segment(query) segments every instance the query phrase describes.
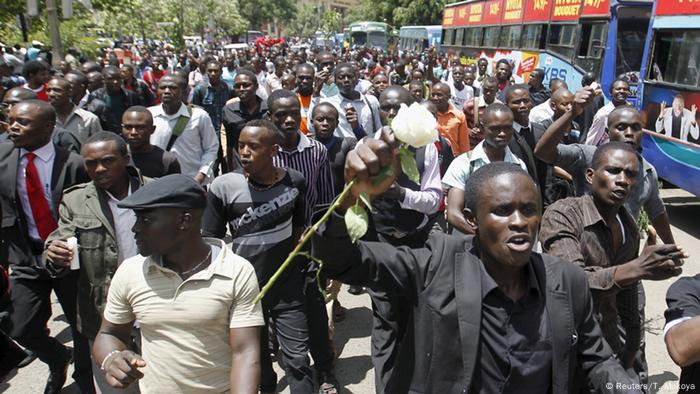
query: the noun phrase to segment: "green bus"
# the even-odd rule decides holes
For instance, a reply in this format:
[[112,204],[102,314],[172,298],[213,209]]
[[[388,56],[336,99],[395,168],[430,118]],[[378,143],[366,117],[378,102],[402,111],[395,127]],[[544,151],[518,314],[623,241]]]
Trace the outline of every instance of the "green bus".
[[354,46],[372,48],[377,48],[383,50],[388,50],[395,46],[396,35],[392,28],[387,23],[367,21],[350,23],[348,30],[350,47]]

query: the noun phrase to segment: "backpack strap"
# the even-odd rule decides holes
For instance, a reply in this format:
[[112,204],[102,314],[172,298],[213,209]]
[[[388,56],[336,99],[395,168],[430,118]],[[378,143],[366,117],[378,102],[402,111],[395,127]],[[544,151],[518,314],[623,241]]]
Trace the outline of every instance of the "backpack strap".
[[189,117],[182,115],[179,117],[171,133],[170,138],[166,147],[166,151],[170,151],[172,147],[177,139],[183,132],[192,115],[192,106],[188,104],[187,109]]

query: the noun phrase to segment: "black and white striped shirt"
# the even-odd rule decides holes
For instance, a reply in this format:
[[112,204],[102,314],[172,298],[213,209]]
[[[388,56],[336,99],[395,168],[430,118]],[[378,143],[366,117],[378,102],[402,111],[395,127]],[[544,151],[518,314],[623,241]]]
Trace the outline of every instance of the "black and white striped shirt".
[[297,147],[290,151],[282,150],[274,157],[273,161],[275,166],[287,168],[295,170],[301,173],[306,180],[307,187],[305,195],[306,205],[306,218],[308,223],[317,205],[330,204],[335,197],[333,186],[331,169],[326,148],[320,142],[310,139],[299,131],[300,138]]

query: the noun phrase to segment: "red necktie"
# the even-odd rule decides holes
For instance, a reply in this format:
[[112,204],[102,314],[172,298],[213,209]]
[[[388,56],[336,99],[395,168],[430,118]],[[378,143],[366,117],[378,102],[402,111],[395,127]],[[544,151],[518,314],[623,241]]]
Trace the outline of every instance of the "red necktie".
[[44,193],[41,181],[34,163],[35,154],[30,152],[25,155],[27,159],[27,163],[25,175],[26,189],[33,217],[39,234],[42,240],[45,240],[51,232],[57,228],[57,223],[53,217],[47,200]]

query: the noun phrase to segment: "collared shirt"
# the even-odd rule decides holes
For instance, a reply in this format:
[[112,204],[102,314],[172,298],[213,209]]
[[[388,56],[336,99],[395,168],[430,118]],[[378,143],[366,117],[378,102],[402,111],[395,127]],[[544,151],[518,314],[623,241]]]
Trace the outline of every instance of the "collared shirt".
[[180,164],[182,173],[193,177],[199,173],[204,174],[211,178],[213,174],[213,164],[216,159],[219,146],[219,141],[208,114],[202,109],[193,107],[191,117],[186,106],[183,103],[175,114],[169,115],[164,112],[162,105],[149,107],[154,119],[155,130],[150,139],[151,144],[166,150],[169,141],[179,116],[190,118],[182,133],[175,141],[170,151],[176,153]]
[[218,88],[213,87],[207,80],[207,82],[203,82],[196,86],[193,92],[192,103],[202,107],[208,113],[213,125],[215,132],[219,133],[221,128],[222,120],[222,115],[223,109],[230,97],[230,92],[227,85],[221,80]]
[[416,191],[406,188],[404,198],[400,203],[400,206],[405,209],[411,209],[429,215],[435,213],[439,207],[441,202],[442,192],[437,147],[433,144],[428,144],[425,148],[423,171],[420,178],[420,190]]
[[268,110],[266,101],[258,97],[255,98],[259,101],[258,111],[254,113],[249,113],[245,107],[241,106],[240,100],[233,101],[232,103],[226,105],[223,110],[222,123],[225,129],[227,146],[232,148],[237,151],[238,140],[241,132],[246,123],[252,120],[261,119],[267,114]]
[[596,112],[590,128],[589,128],[585,143],[589,145],[593,145],[598,146],[609,141],[609,137],[607,132],[607,123],[608,115],[616,108],[612,101],[611,101]]
[[330,204],[335,196],[333,185],[331,169],[327,151],[323,144],[315,140],[312,140],[299,131],[299,141],[296,147],[290,151],[281,149],[273,159],[274,165],[279,167],[290,168],[299,172],[305,177],[307,186],[305,196],[306,206],[306,216],[307,222],[309,221],[317,205],[321,205]]
[[281,78],[276,75],[276,73],[272,73],[267,76],[266,80],[269,87],[271,93],[272,91],[283,89],[282,85]]
[[[465,190],[465,185],[472,173],[481,167],[491,162],[485,152],[483,145],[486,141],[482,141],[470,152],[461,155],[455,158],[450,165],[442,180],[443,188],[448,189],[453,187],[461,190]],[[525,163],[513,154],[507,146],[505,147],[504,162],[516,164],[520,166],[523,170],[527,171]]]
[[[49,143],[39,148],[32,151],[36,156],[33,161],[43,188],[44,195],[50,208],[55,215],[53,211],[51,182],[53,170],[53,164],[55,156],[55,148],[53,142]],[[26,156],[29,151],[20,148],[20,155],[21,159],[18,167],[17,180],[17,190],[27,223],[28,230],[30,238],[37,240],[41,240],[32,212],[26,185],[26,169],[28,164],[28,160]]]
[[[369,95],[360,94],[358,99],[349,99],[341,94],[327,97],[312,97],[308,114],[313,113],[313,108],[321,102],[328,102],[335,106],[339,113],[339,121],[336,129],[334,135],[340,137],[349,137],[359,139],[353,130],[345,115],[345,107],[349,104],[354,107],[358,115],[358,123],[366,135],[370,135],[381,128],[381,122],[379,110],[379,103],[376,97]],[[308,131],[312,132],[314,131],[310,116],[307,120]]]
[[[119,257],[117,261],[121,262],[139,254],[133,234],[131,230],[137,220],[133,209],[121,208],[116,205],[121,201],[105,190],[108,197],[108,205],[112,214]],[[129,184],[128,195],[131,195],[132,191],[131,184]]]
[[529,115],[529,121],[536,123],[541,123],[547,119],[554,117],[554,112],[551,107],[550,103],[551,99],[547,99],[546,101],[532,108]]
[[221,240],[204,238],[212,249],[211,264],[183,281],[175,271],[163,266],[158,256],[145,257],[138,255],[123,262],[117,270],[110,284],[104,318],[114,324],[129,324],[138,319],[143,334],[142,355],[147,365],[143,369],[144,377],[138,381],[141,393],[176,393],[228,392],[230,388],[231,350],[229,340],[231,328],[255,327],[264,325],[261,304],[253,302],[259,291],[254,269],[248,261],[234,254]]
[[99,119],[96,115],[86,110],[82,109],[76,105],[63,123],[57,115],[55,124],[56,128],[61,128],[69,132],[75,136],[81,144],[85,142],[87,138],[103,130],[102,129]]
[[449,141],[455,156],[457,156],[470,150],[469,136],[467,126],[466,117],[463,112],[456,109],[452,104],[448,104],[448,109],[443,113],[437,112],[438,133]]
[[[543,251],[571,262],[582,268],[586,273],[593,298],[594,307],[605,338],[618,355],[623,346],[633,351],[638,348],[641,333],[638,309],[637,283],[621,288],[614,282],[614,275],[618,266],[628,262],[637,257],[639,245],[639,236],[636,223],[624,207],[620,209],[616,219],[622,231],[622,243],[618,251],[613,250],[612,231],[600,214],[596,206],[592,194],[579,197],[573,197],[560,200],[549,206],[543,215],[540,236]],[[628,328],[626,342],[624,346],[618,329],[618,319]]]
[[[652,221],[662,214],[666,212],[664,204],[659,194],[657,170],[638,153],[638,158],[641,162],[641,168],[637,179],[625,202],[626,208],[636,221],[639,217],[642,205]],[[576,196],[581,196],[590,192],[590,186],[585,178],[586,169],[592,166],[592,159],[597,147],[592,145],[578,144],[557,144],[557,157],[554,163],[569,173],[572,177]]]
[[551,341],[551,330],[545,302],[546,284],[539,281],[531,264],[527,264],[527,290],[525,295],[517,301],[513,301],[504,294],[486,270],[482,262],[479,262],[482,294],[482,304],[480,354],[473,383],[470,392],[481,393],[547,393],[551,386],[553,353]]

